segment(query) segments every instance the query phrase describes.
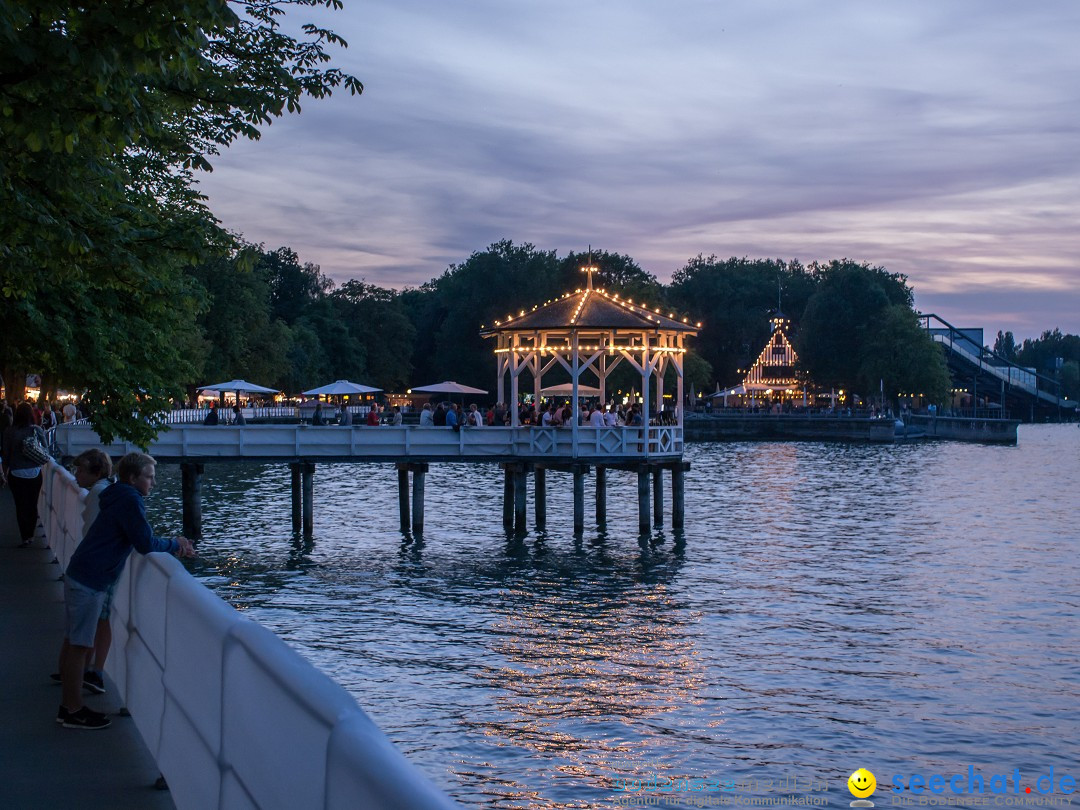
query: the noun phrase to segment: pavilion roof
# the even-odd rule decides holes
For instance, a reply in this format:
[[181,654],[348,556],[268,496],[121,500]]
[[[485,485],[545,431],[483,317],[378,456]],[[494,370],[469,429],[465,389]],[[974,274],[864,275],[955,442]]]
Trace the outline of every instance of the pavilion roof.
[[482,327],[481,334],[487,337],[505,331],[525,331],[563,329],[642,329],[650,331],[673,331],[696,334],[699,327],[686,319],[678,320],[674,313],[662,314],[658,308],[623,298],[599,289],[582,289],[496,322],[494,326]]

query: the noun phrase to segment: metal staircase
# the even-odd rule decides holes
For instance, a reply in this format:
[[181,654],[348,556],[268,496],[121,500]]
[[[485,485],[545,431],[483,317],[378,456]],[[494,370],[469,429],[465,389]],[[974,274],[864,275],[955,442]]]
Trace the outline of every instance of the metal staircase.
[[992,401],[997,400],[1002,408],[1033,421],[1037,418],[1059,418],[1064,413],[1075,413],[1077,403],[1062,397],[1058,381],[1012,362],[984,346],[975,336],[981,337],[981,330],[961,330],[934,314],[920,314],[920,322],[934,340],[944,347],[949,368],[955,379],[962,382],[970,381],[973,387],[973,397],[977,398],[980,392]]

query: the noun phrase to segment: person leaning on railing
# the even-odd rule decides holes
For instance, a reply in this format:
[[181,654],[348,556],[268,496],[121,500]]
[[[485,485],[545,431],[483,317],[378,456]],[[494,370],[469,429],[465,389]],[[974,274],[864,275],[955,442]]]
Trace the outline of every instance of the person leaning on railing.
[[100,498],[100,512],[69,561],[64,580],[66,628],[69,645],[61,661],[63,697],[55,720],[66,728],[101,729],[111,725],[108,717],[83,705],[81,691],[83,686],[85,662],[94,644],[97,625],[109,589],[118,579],[133,548],[141,553],[164,552],[184,557],[196,556],[191,540],[181,536],[170,539],[155,536],[147,519],[143,499],[152,489],[156,481],[156,461],[145,453],[130,453],[122,458],[117,469],[118,482],[105,489]]

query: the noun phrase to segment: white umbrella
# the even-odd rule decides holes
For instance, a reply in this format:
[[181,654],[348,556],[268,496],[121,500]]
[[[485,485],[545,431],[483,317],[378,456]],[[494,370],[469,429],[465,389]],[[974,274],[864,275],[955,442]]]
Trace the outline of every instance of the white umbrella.
[[476,388],[468,386],[452,381],[443,381],[443,382],[425,386],[413,387],[411,390],[415,392],[430,393],[463,394],[488,394],[486,390]]
[[239,402],[239,393],[270,394],[274,394],[278,393],[278,389],[269,388],[245,381],[245,380],[236,379],[226,382],[214,384],[205,386],[200,389],[203,393],[212,393],[220,397],[229,392],[233,392],[238,404]]
[[269,388],[248,382],[243,380],[236,379],[231,381],[203,386],[200,390],[207,392],[220,393],[227,392],[266,393],[278,393],[278,389]]
[[[541,394],[558,396],[565,395],[573,395],[573,383],[563,384],[548,386],[541,389]],[[599,396],[601,392],[599,388],[578,383],[578,396]]]
[[341,395],[364,394],[381,392],[382,389],[352,382],[345,380],[338,380],[333,383],[302,392],[304,396],[333,395]]

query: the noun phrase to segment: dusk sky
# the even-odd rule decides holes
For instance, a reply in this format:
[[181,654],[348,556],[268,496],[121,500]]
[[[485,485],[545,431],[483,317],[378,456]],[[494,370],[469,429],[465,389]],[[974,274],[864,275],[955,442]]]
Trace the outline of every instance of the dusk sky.
[[336,64],[364,81],[365,94],[304,103],[303,113],[276,121],[258,142],[241,143],[221,155],[201,185],[223,225],[270,249],[287,245],[339,283],[352,277],[389,287],[417,286],[503,237],[563,254],[593,247],[629,255],[664,282],[696,254],[817,261],[846,257],[907,274],[916,292],[916,307],[960,326],[1013,330],[1019,340],[1053,327],[1080,334],[1080,4],[1075,0],[788,1],[652,0],[526,2],[522,0],[346,0],[346,10],[320,17],[350,42],[348,50],[333,49]]

